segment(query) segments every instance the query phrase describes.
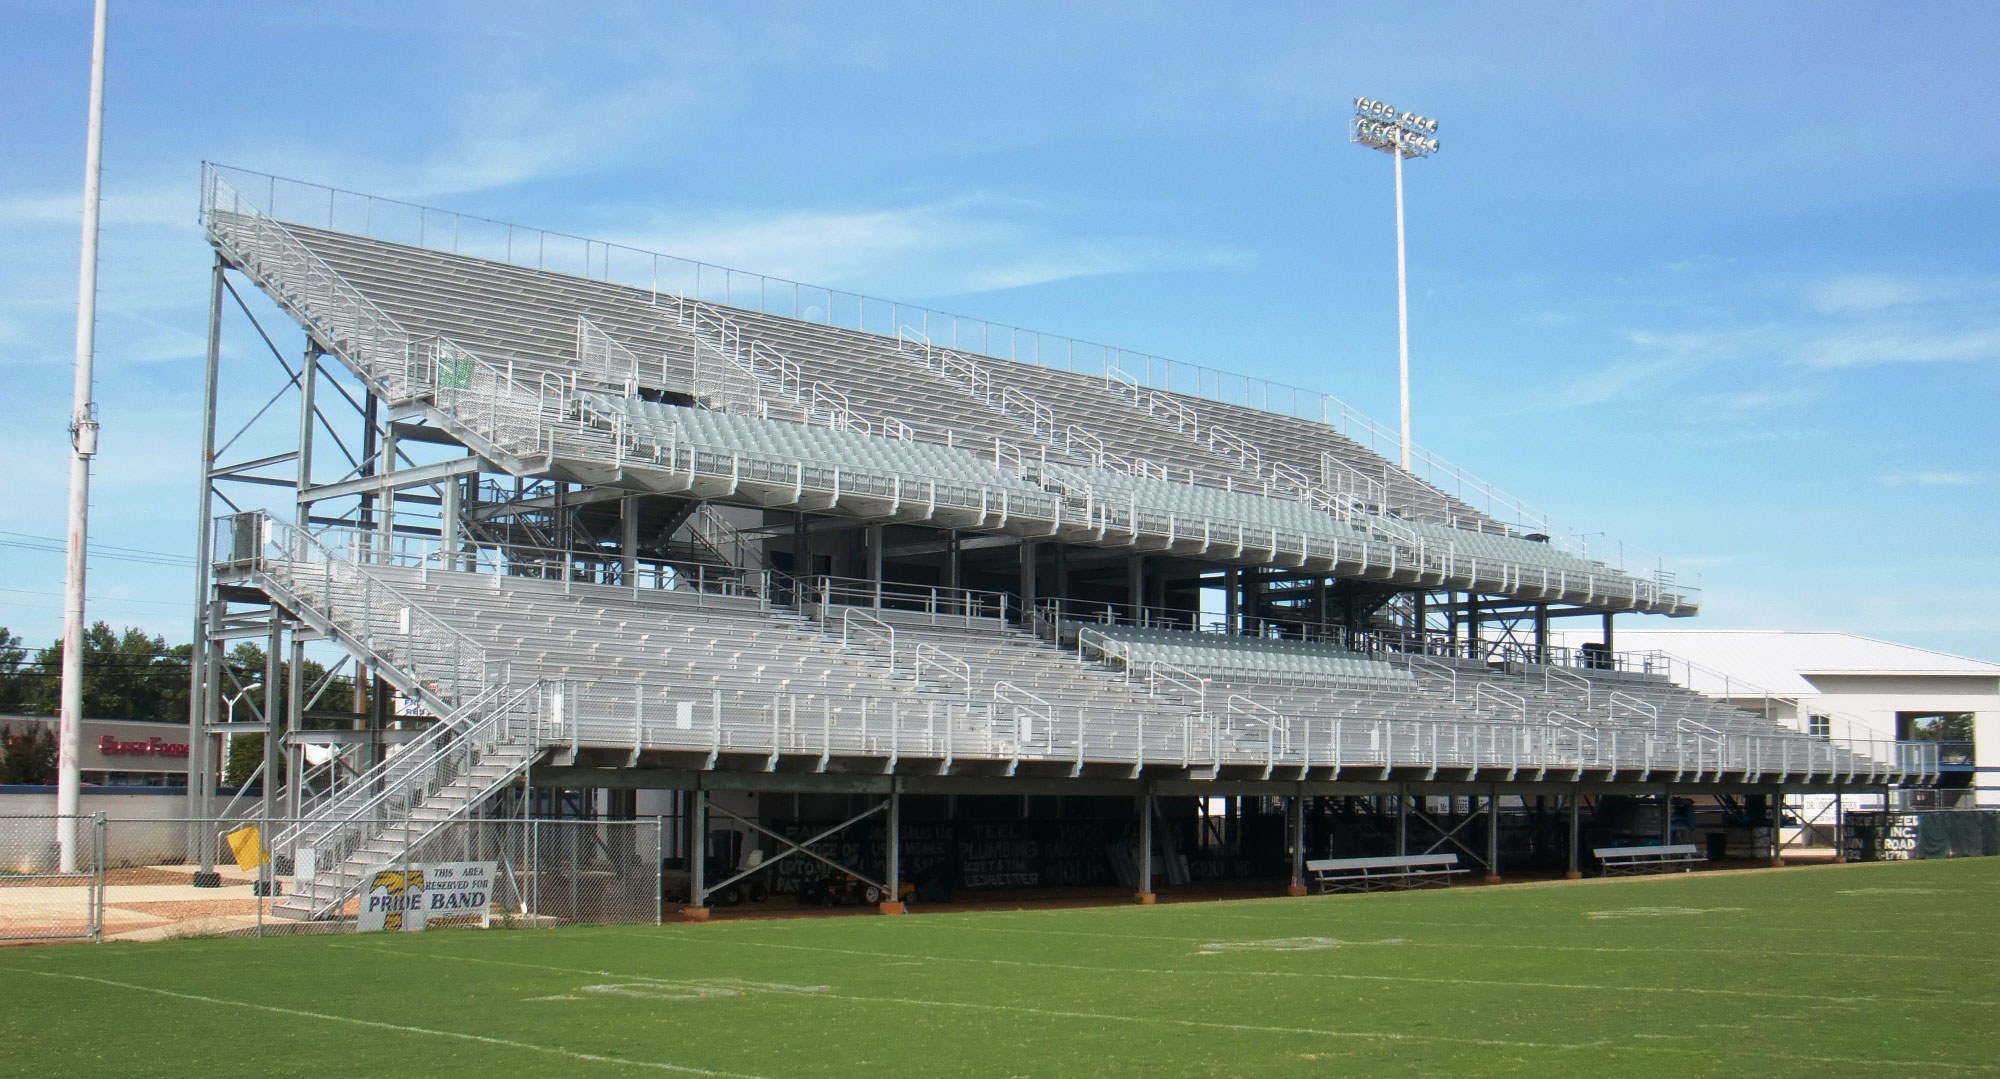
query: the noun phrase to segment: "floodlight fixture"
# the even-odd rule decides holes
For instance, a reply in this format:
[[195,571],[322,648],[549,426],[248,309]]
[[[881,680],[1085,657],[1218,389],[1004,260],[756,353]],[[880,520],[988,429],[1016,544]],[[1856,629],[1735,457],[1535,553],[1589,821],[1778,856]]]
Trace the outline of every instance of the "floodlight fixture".
[[1406,472],[1410,471],[1412,451],[1410,408],[1406,257],[1402,163],[1405,157],[1427,157],[1437,153],[1441,145],[1435,136],[1439,121],[1413,112],[1401,111],[1381,100],[1358,96],[1354,101],[1354,116],[1350,123],[1350,141],[1390,154],[1394,160],[1396,208],[1399,346],[1400,465]]

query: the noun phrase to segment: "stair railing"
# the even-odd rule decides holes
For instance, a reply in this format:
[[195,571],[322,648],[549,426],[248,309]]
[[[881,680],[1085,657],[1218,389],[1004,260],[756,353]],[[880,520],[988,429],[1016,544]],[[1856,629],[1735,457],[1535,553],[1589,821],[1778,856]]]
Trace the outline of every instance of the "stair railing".
[[[403,747],[389,763],[414,756],[413,760],[360,803],[343,811],[332,805],[315,820],[298,825],[287,853],[312,848],[318,870],[313,880],[312,917],[324,917],[336,911],[364,884],[366,865],[349,865],[367,843],[379,837],[391,839],[406,852],[417,848],[434,833],[478,805],[527,766],[534,750],[516,735],[534,721],[545,697],[542,683],[517,688],[495,687],[497,701],[475,727],[458,732],[435,729],[436,740]],[[512,746],[505,770],[472,784],[471,770],[497,751]],[[434,820],[417,822],[413,815],[421,807],[440,805],[439,795],[455,783],[464,787]],[[320,887],[322,877],[334,876],[333,889]],[[369,786],[357,782],[356,788],[366,793]]]
[[1489,682],[1481,680],[1475,683],[1472,696],[1472,706],[1475,711],[1498,712],[1511,712],[1518,722],[1525,724],[1528,719],[1528,711],[1525,699],[1520,695]]
[[1554,692],[1558,686],[1567,689],[1581,692],[1586,710],[1593,708],[1593,683],[1588,679],[1575,675],[1551,665],[1542,666],[1545,692]]
[[599,378],[605,386],[618,387],[626,397],[636,394],[639,382],[641,362],[639,356],[586,317],[579,315],[577,349],[580,367]]
[[[1014,716],[1017,724],[1017,739],[1023,747],[1052,739],[1056,720],[1055,710],[1046,700],[1010,682],[1002,680],[994,682],[991,688],[992,700],[998,705],[1007,706]],[[1035,725],[1038,721],[1041,727],[1038,734]]]
[[[258,511],[218,518],[218,565],[249,564],[292,594],[291,599],[310,608],[359,647],[383,661],[410,684],[401,687],[435,711],[446,726],[465,722],[465,702],[477,697],[488,687],[490,671],[485,650],[475,641],[365,568],[371,533],[339,533],[354,545],[346,559],[304,530]],[[295,570],[297,565],[310,567],[303,575]]]

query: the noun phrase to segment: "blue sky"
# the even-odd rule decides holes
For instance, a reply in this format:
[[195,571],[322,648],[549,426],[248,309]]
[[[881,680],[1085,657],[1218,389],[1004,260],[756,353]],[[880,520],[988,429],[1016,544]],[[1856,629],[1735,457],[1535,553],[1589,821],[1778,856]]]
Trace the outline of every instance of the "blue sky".
[[[2000,13],[1979,5],[1262,5],[1254,16],[1224,5],[409,4],[249,5],[113,2],[98,377],[104,432],[92,503],[96,538],[135,550],[190,554],[208,252],[195,224],[198,163],[205,158],[1040,328],[1330,391],[1388,423],[1396,413],[1391,163],[1344,141],[1350,98],[1369,94],[1441,118],[1442,154],[1408,167],[1411,312],[1417,441],[1571,522],[1657,549],[1704,578],[1707,626],[1841,629],[2000,659],[2000,86],[1991,69]],[[0,407],[0,622],[43,642],[60,626],[61,559],[20,537],[62,535],[88,44],[88,4],[0,0]],[[92,566],[93,615],[186,639],[192,571],[105,553]],[[276,385],[244,383],[233,392],[253,409]],[[230,349],[250,358],[254,338],[233,322]]]

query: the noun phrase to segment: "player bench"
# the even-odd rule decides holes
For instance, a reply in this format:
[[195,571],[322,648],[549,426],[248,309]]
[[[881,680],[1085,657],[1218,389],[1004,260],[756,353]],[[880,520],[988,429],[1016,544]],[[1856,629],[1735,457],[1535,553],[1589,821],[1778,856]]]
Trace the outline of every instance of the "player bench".
[[1451,877],[1468,871],[1457,866],[1458,856],[1453,853],[1419,855],[1307,860],[1305,867],[1321,894],[1389,888],[1407,889],[1431,885],[1448,886]]
[[1694,863],[1706,860],[1697,845],[1655,845],[1594,848],[1592,853],[1598,860],[1605,876],[1632,875],[1653,872],[1664,872],[1677,868],[1683,871],[1690,871]]

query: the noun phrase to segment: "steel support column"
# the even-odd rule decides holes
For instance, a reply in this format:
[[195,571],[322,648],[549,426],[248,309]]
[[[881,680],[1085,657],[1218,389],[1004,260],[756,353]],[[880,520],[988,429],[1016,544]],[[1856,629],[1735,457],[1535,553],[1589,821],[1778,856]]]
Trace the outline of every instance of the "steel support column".
[[1776,867],[1785,865],[1781,855],[1783,843],[1782,835],[1784,800],[1783,787],[1773,786],[1768,799],[1771,817],[1771,828],[1769,850],[1769,865]]
[[1486,872],[1484,880],[1489,883],[1499,883],[1501,879],[1498,862],[1499,840],[1499,818],[1497,785],[1489,784],[1487,796]]
[[1837,790],[1835,796],[1835,816],[1834,835],[1835,853],[1834,862],[1839,863],[1844,863],[1848,861],[1846,854],[1844,815],[1844,793]]
[[1566,879],[1580,879],[1582,875],[1580,870],[1581,812],[1580,785],[1573,785],[1568,797],[1569,823],[1567,845],[1567,869],[1565,875]]
[[1305,819],[1305,799],[1302,783],[1297,794],[1291,795],[1289,819],[1291,838],[1290,850],[1291,856],[1290,877],[1288,895],[1301,896],[1308,894],[1304,879],[1306,854]]
[[689,833],[687,860],[690,877],[690,889],[689,908],[683,912],[690,921],[706,921],[710,911],[705,904],[705,864],[707,840],[707,791],[697,787],[691,794],[688,818]]
[[1032,541],[1023,541],[1020,547],[1020,591],[1025,609],[1023,613],[1024,620],[1031,618],[1037,603],[1037,559],[1038,545]]
[[1673,843],[1672,820],[1672,801],[1670,785],[1663,785],[1660,796],[1659,819],[1659,836],[1661,845],[1669,845]]
[[639,513],[638,496],[627,495],[620,498],[620,534],[619,549],[621,572],[621,583],[628,587],[635,587],[638,581]]
[[1139,822],[1139,848],[1137,862],[1137,901],[1142,904],[1153,904],[1157,900],[1152,888],[1152,830],[1153,796],[1149,788],[1138,800]]
[[1409,788],[1406,782],[1399,785],[1397,796],[1397,856],[1408,856],[1408,810]]
[[[190,658],[190,746],[186,815],[191,819],[205,818],[209,809],[206,792],[197,778],[211,771],[208,739],[203,735],[210,717],[206,666],[213,550],[213,471],[215,454],[218,381],[221,345],[221,321],[225,266],[218,254],[212,266],[204,389],[202,447],[198,470],[196,523],[195,611]],[[199,860],[197,851],[189,854]]]
[[[274,732],[274,736],[288,744],[290,740],[283,734],[302,728],[306,689],[305,646],[295,627],[291,639],[288,675],[287,700],[281,732]],[[287,768],[284,787],[286,798],[283,814],[288,820],[298,820],[303,802],[301,787],[304,774],[303,746],[291,746],[286,758]]]
[[901,777],[894,777],[888,799],[885,849],[886,857],[886,892],[878,909],[884,914],[904,914],[906,909],[900,897],[900,815]]

